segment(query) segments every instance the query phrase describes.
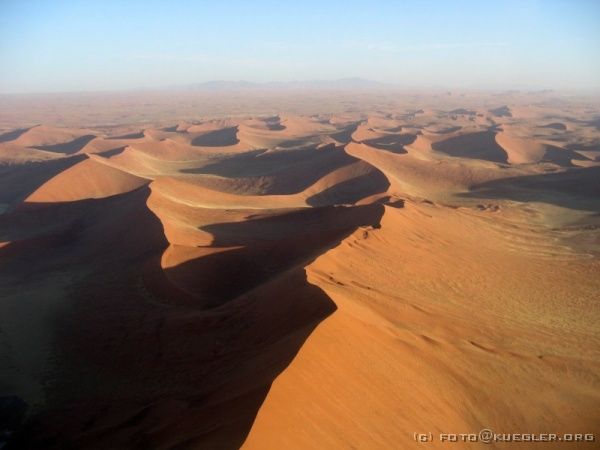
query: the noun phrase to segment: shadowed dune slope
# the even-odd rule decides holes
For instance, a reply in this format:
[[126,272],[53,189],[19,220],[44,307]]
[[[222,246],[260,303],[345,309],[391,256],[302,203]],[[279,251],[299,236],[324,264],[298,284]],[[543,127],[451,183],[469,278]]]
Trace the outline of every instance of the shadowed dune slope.
[[71,167],[85,160],[85,155],[76,155],[67,158],[45,161],[28,162],[23,164],[0,165],[0,203],[10,204],[14,206],[30,195],[46,182]]
[[[255,278],[257,265],[243,265],[239,254],[232,255],[227,270],[235,280],[251,280],[253,288],[239,296],[234,291],[226,306],[210,311],[196,298],[186,306],[167,306],[167,298],[178,297],[177,286],[163,279],[158,257],[166,244],[159,220],[144,206],[149,190],[143,189],[103,199],[50,204],[43,210],[25,210],[19,214],[67,218],[66,211],[75,218],[76,227],[66,226],[50,249],[52,255],[24,271],[18,267],[27,263],[34,254],[34,249],[13,244],[1,249],[3,262],[12,268],[8,282],[18,285],[21,276],[37,271],[47,273],[41,285],[48,287],[57,282],[51,268],[58,264],[78,275],[69,283],[69,295],[54,306],[64,311],[58,319],[60,327],[52,334],[69,357],[51,369],[57,374],[48,392],[47,407],[17,440],[23,446],[40,447],[126,448],[152,446],[207,448],[238,448],[244,440],[273,379],[287,366],[313,328],[336,308],[321,290],[307,283],[302,264],[279,268],[268,277]],[[383,210],[382,205],[348,210],[357,220],[330,214],[335,224],[330,232],[316,236],[317,245],[333,246],[360,223],[377,225]],[[297,228],[296,221],[281,216],[265,228],[250,221],[228,231],[221,225],[210,227],[218,244],[239,244],[239,238],[254,246],[253,234],[261,233],[270,239],[279,222]],[[310,219],[312,234],[329,228],[328,221],[315,209]],[[300,261],[316,256],[309,230],[304,245],[298,245]],[[170,269],[185,272],[204,260],[198,258]],[[97,384],[98,377],[116,379],[119,383]],[[226,295],[229,284],[222,284],[218,296]],[[104,350],[90,353],[91,347]]]
[[565,167],[574,167],[573,160],[588,160],[587,157],[572,150],[562,148],[532,139],[526,139],[514,137],[499,132],[496,136],[496,141],[506,152],[508,156],[508,161],[512,164],[520,164],[544,162],[553,163]]
[[237,138],[237,127],[233,127],[214,131],[210,131],[195,138],[191,142],[192,145],[198,146],[215,147],[233,145],[237,144],[239,141]]
[[511,169],[506,169],[502,172],[497,171],[487,163],[482,161],[473,163],[452,159],[435,160],[426,153],[410,154],[396,154],[371,147],[365,144],[352,143],[345,147],[348,153],[369,163],[385,174],[391,184],[391,191],[402,196],[409,196],[442,201],[446,200],[455,192],[466,191],[473,184],[480,183],[494,179],[509,176]]
[[92,130],[80,129],[71,129],[56,127],[45,125],[39,125],[28,129],[19,135],[13,142],[19,145],[30,147],[38,147],[61,153],[74,153],[86,143],[94,137],[94,133]]
[[[275,195],[286,195],[298,193],[308,188],[333,171],[358,161],[349,155],[341,148],[330,145],[326,147],[316,148],[312,147],[292,150],[262,151],[249,152],[225,158],[213,163],[194,169],[184,169],[181,173],[200,175],[212,175],[233,180],[242,179],[248,182],[243,186],[246,194]],[[233,181],[230,185],[234,186]]]
[[89,198],[102,198],[130,191],[148,183],[148,180],[124,172],[91,159],[87,158],[50,179],[25,199],[25,203],[40,203],[74,201]]
[[[308,281],[322,288],[336,303],[338,310],[313,332],[290,367],[275,381],[243,449],[312,448],[316,443],[325,448],[344,448],[349,441],[357,448],[414,448],[413,432],[421,430],[478,430],[486,427],[494,430],[544,432],[548,429],[564,432],[592,430],[600,417],[598,413],[598,354],[585,342],[598,340],[594,324],[598,312],[592,296],[596,284],[591,276],[598,271],[598,261],[593,263],[546,259],[541,253],[526,257],[506,247],[502,229],[490,226],[490,218],[427,205],[409,204],[406,209],[387,208],[379,229],[355,233],[307,267]],[[435,449],[444,447],[439,441],[427,444]],[[550,288],[554,292],[550,301],[546,294]],[[537,248],[533,241],[522,245]],[[536,244],[548,243],[543,237]]]
[[538,201],[554,204],[572,209],[583,209],[595,212],[600,211],[600,167],[574,169],[566,172],[532,175],[495,180],[474,185],[471,192],[464,195],[485,198],[505,198],[523,202]]
[[[485,427],[500,433],[591,433],[600,421],[600,309],[600,194],[598,108],[590,100],[535,93],[336,94],[303,92],[298,96],[239,93],[233,99],[189,96],[153,97],[135,114],[129,105],[125,117],[122,98],[95,111],[76,110],[88,128],[32,124],[71,121],[74,117],[58,107],[29,112],[27,121],[2,118],[0,141],[0,420],[0,447],[34,449],[355,449],[378,450],[416,447],[414,433],[476,433]],[[558,442],[540,444],[545,448],[575,448]],[[504,448],[474,442],[472,448]],[[446,448],[438,439],[427,447]],[[510,448],[530,448],[515,441]]]
[[[180,246],[170,247],[163,259],[163,266],[167,266],[165,274],[168,279],[181,289],[197,298],[196,304],[206,307],[215,307],[233,299],[285,271],[296,266],[300,266],[317,255],[340,238],[360,226],[377,225],[373,218],[383,206],[378,204],[352,207],[314,208],[227,224],[206,225],[203,230],[214,236],[211,249],[199,248],[194,252]],[[185,262],[177,264],[181,259],[180,252],[185,252]]]
[[5,132],[1,134],[0,135],[0,143],[9,142],[14,140],[18,138],[23,134],[29,130],[28,128],[19,128],[21,129],[17,129]]
[[65,143],[56,144],[48,145],[44,145],[33,147],[40,150],[59,153],[70,154],[76,153],[82,149],[91,141],[97,137],[93,135],[84,135],[73,140]]
[[433,148],[451,156],[485,160],[493,162],[504,163],[508,162],[508,158],[504,149],[496,143],[495,134],[490,131],[481,132],[456,136],[433,144]]

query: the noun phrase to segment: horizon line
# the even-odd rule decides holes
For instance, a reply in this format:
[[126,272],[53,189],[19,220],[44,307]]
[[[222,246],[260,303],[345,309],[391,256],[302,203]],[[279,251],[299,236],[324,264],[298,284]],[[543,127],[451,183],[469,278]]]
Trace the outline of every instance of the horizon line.
[[[563,93],[595,93],[600,94],[600,87],[557,87],[541,86],[537,87],[529,86],[510,86],[506,87],[484,86],[475,86],[471,87],[444,85],[409,85],[398,82],[390,82],[358,77],[343,77],[345,78],[323,79],[253,81],[241,79],[232,80],[222,79],[215,79],[204,81],[167,85],[114,88],[79,89],[55,91],[0,91],[0,95],[6,96],[19,95],[44,95],[125,93],[148,92],[172,92],[181,91],[214,93],[223,92],[256,91],[263,90],[275,92],[311,90],[320,91],[366,91],[371,90],[382,91],[386,90],[401,91],[495,92],[532,93],[550,92]],[[335,86],[335,83],[343,83],[339,86]],[[348,83],[356,83],[349,87]]]

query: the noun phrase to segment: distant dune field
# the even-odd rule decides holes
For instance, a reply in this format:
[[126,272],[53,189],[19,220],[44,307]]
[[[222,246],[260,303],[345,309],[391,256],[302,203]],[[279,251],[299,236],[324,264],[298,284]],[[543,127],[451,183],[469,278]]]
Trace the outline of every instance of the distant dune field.
[[[500,433],[600,433],[600,406],[600,104],[593,100],[546,93],[329,92],[324,91],[215,94],[200,92],[5,97],[0,122],[0,409],[14,416],[12,443],[17,448],[260,449],[399,449],[416,447],[415,433],[476,433],[485,428]],[[555,442],[539,444],[541,448],[593,448]],[[478,442],[468,448],[509,448]],[[449,446],[438,441],[422,444],[433,449]],[[510,449],[529,448],[523,443],[511,443]]]

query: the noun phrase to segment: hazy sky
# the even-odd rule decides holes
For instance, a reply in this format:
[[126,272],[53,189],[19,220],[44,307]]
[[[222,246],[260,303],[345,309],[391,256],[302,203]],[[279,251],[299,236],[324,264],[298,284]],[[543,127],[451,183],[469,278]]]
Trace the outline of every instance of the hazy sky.
[[600,89],[600,0],[544,1],[328,1],[161,1],[108,0],[52,1],[0,0],[0,92],[39,92],[141,88],[178,85],[213,80],[280,81],[361,77],[413,87],[486,88],[567,88]]

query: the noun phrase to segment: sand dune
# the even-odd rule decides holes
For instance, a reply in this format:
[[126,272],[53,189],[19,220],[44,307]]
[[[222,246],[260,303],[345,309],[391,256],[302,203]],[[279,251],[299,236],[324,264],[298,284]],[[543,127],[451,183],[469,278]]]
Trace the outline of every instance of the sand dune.
[[286,148],[302,147],[311,144],[327,143],[327,137],[345,131],[343,127],[339,128],[328,121],[320,121],[311,117],[289,116],[279,117],[275,121],[271,118],[271,122],[263,122],[263,126],[257,126],[256,121],[243,123],[240,125],[238,135],[239,139],[257,148],[275,148],[279,147]]
[[0,144],[0,159],[5,164],[20,164],[32,162],[40,162],[58,158],[62,155],[34,148],[23,147],[12,143],[6,143],[4,144]]
[[504,133],[499,133],[495,135],[495,139],[498,144],[508,155],[508,161],[512,164],[539,163],[543,159],[546,152],[546,148],[542,143],[531,140],[518,138],[510,136]]
[[553,163],[560,166],[566,167],[573,166],[575,161],[585,161],[590,159],[577,152],[540,141],[532,139],[524,139],[510,136],[504,133],[498,133],[495,137],[496,141],[505,151],[508,155],[508,161],[512,164],[520,164],[546,162]]
[[5,133],[0,134],[0,142],[9,142],[15,140],[21,136],[23,134],[29,130],[28,128],[20,128],[22,129],[17,129],[5,132]]
[[544,128],[549,128],[555,130],[563,131],[567,130],[568,126],[563,123],[559,122],[554,122],[544,125],[541,126]]
[[201,134],[193,139],[191,143],[196,146],[215,147],[234,145],[238,143],[237,134],[237,127],[232,127],[213,131],[211,131]]
[[[599,368],[578,350],[596,327],[585,311],[594,310],[592,295],[594,282],[588,277],[599,267],[551,261],[538,255],[525,257],[506,248],[500,230],[481,226],[492,218],[472,216],[433,206],[409,204],[406,209],[387,208],[379,230],[355,234],[307,267],[308,280],[325,290],[339,309],[314,331],[291,366],[275,381],[243,448],[308,448],[318,441],[329,448],[344,448],[348,441],[358,448],[412,448],[415,444],[410,430],[479,429],[483,428],[517,430],[523,427],[540,432],[549,428],[560,431],[593,429],[598,418],[593,412],[599,398],[588,389],[598,389],[593,372]],[[554,292],[551,305],[547,302],[546,287],[538,279],[555,286],[555,281],[563,280],[563,289]],[[569,317],[577,322],[576,330],[560,317]],[[575,298],[591,302],[579,310]],[[498,271],[511,277],[497,277]],[[573,411],[572,415],[561,414],[565,410]],[[515,410],[520,412],[515,423]]]
[[454,193],[468,191],[472,185],[499,178],[510,176],[513,171],[508,169],[501,172],[493,168],[492,164],[481,160],[473,163],[451,159],[436,160],[434,156],[429,156],[425,153],[417,154],[396,154],[380,150],[365,144],[352,143],[346,146],[346,151],[353,156],[365,160],[385,174],[391,183],[390,191],[400,197],[406,196],[435,201],[448,202]]
[[[476,433],[485,427],[501,433],[598,433],[600,396],[600,364],[597,296],[600,286],[600,156],[594,103],[525,94],[431,94],[350,96],[322,94],[292,98],[248,95],[219,101],[158,97],[136,120],[110,102],[90,115],[79,111],[81,129],[71,122],[75,116],[40,106],[39,125],[16,119],[0,132],[0,405],[12,413],[10,444],[18,448],[381,449],[418,447],[413,433]],[[544,448],[577,448],[557,443]],[[474,443],[473,448],[502,448]]]
[[[292,268],[302,266],[344,235],[362,225],[372,225],[371,219],[366,219],[363,210],[378,208],[380,205],[367,205],[346,208],[342,207],[314,208],[268,215],[239,222],[205,225],[203,230],[213,235],[212,249],[196,248],[192,256],[189,248],[171,245],[163,257],[162,263],[167,278],[185,292],[194,296],[196,305],[211,308],[233,300],[242,294]],[[181,252],[186,254],[182,259]]]
[[31,128],[18,136],[13,142],[17,144],[29,147],[34,147],[61,153],[74,153],[94,136],[92,130],[66,129],[44,125],[40,125]]
[[433,145],[434,149],[452,156],[465,158],[480,159],[493,162],[506,163],[508,158],[504,149],[496,143],[494,133],[487,131],[468,134],[463,134],[438,142]]
[[489,112],[498,117],[512,117],[512,113],[510,108],[508,106],[504,105],[496,108],[490,109]]
[[[11,163],[13,159],[11,155],[3,154],[4,161],[8,160],[9,164],[0,165],[0,203],[8,204],[14,207],[19,205],[22,201],[36,190],[43,184],[54,177],[59,175],[63,171],[85,159],[85,155],[76,155],[68,157],[43,159],[40,161],[25,159],[16,164]],[[17,150],[13,149],[10,153],[15,154]]]
[[63,171],[46,182],[25,199],[25,203],[67,202],[92,198],[102,198],[124,193],[138,188],[148,183],[148,180],[135,176],[88,158]]

